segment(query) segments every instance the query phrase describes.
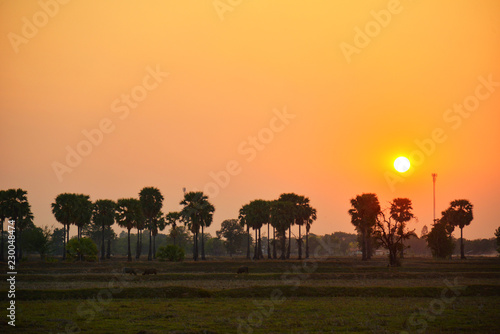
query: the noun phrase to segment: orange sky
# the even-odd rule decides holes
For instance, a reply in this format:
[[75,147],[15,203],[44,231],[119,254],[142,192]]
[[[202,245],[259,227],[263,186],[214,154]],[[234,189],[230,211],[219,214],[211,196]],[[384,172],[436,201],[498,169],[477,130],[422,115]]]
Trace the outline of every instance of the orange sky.
[[[500,123],[500,1],[373,1],[265,0],[239,1],[187,0],[154,1],[48,0],[34,1],[0,0],[0,61],[1,189],[26,188],[38,226],[60,226],[51,215],[50,205],[60,192],[88,193],[92,200],[136,196],[143,186],[157,186],[165,195],[164,211],[178,210],[183,188],[209,191],[216,210],[213,225],[208,231],[214,234],[224,219],[237,218],[239,208],[253,199],[276,199],[283,191],[307,195],[318,211],[318,219],[312,229],[312,233],[354,232],[348,215],[349,199],[364,192],[376,192],[383,206],[396,197],[410,197],[419,220],[414,226],[419,234],[423,225],[432,223],[432,172],[437,172],[437,212],[444,210],[452,199],[467,198],[474,204],[474,222],[463,231],[466,238],[491,237],[500,223],[497,212],[500,198],[499,155]],[[391,164],[398,155],[409,155],[422,162],[392,187],[387,181],[387,173],[396,174]],[[229,167],[229,184],[214,188],[212,176]],[[67,147],[87,154],[67,166]],[[88,142],[82,130],[95,134],[94,144]],[[424,140],[426,153],[415,143]],[[430,145],[429,140],[437,130],[439,136]]]

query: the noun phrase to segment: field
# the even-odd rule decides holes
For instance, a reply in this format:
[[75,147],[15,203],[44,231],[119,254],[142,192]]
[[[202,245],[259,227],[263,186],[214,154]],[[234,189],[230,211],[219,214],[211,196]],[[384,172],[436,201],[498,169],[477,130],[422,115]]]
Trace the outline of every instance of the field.
[[[425,258],[405,259],[402,268],[388,268],[386,258],[376,258],[366,263],[354,258],[323,259],[278,261],[274,260],[247,261],[242,259],[212,259],[208,261],[173,263],[138,261],[127,263],[122,258],[100,263],[43,263],[35,261],[24,262],[18,268],[16,284],[16,327],[7,326],[5,315],[1,319],[2,332],[31,333],[74,333],[78,332],[99,333],[324,333],[343,332],[366,333],[500,333],[500,258],[473,258],[465,260],[439,261]],[[141,276],[144,268],[156,268],[159,275]],[[124,266],[135,268],[139,275],[121,274]],[[238,266],[249,266],[249,274],[235,274]],[[6,306],[7,293],[2,286],[1,298]],[[4,283],[7,278],[4,274],[1,278]]]

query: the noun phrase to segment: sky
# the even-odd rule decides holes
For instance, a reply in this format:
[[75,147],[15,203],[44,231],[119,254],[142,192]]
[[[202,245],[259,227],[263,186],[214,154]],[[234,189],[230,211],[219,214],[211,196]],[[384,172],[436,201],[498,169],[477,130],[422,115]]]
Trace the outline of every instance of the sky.
[[[491,238],[500,221],[497,213],[500,197],[499,152],[500,130],[500,2],[494,0],[392,1],[204,0],[109,1],[95,0],[0,0],[0,189],[19,188],[27,189],[36,225],[60,227],[51,212],[51,204],[57,195],[64,192],[90,194],[91,200],[136,197],[144,186],[157,186],[165,197],[163,212],[179,211],[184,189],[204,191],[216,208],[210,232],[213,236],[223,220],[237,218],[240,207],[255,199],[275,200],[281,193],[292,192],[307,196],[319,214],[311,233],[355,232],[349,218],[350,199],[362,193],[376,193],[384,209],[394,197],[410,197],[417,220],[408,225],[419,233],[424,225],[431,225],[433,217],[433,190],[432,173],[436,173],[436,216],[454,199],[469,199],[474,206],[474,221],[463,230],[466,238]],[[413,166],[403,175],[393,169],[393,160],[399,156],[408,156]]]

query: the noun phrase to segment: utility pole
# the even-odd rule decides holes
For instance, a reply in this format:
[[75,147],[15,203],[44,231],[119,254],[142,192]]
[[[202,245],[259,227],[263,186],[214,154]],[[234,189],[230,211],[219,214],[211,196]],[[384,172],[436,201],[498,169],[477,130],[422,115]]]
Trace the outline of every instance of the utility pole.
[[433,220],[434,224],[436,221],[436,202],[435,191],[435,187],[437,175],[436,173],[432,173],[433,183]]

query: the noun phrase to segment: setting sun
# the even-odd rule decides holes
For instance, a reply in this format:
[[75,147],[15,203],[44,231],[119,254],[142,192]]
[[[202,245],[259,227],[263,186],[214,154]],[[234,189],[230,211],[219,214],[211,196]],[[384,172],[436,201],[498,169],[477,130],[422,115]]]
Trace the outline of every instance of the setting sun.
[[404,157],[398,157],[394,162],[394,167],[398,172],[403,173],[409,170],[410,166],[410,162],[408,158]]

